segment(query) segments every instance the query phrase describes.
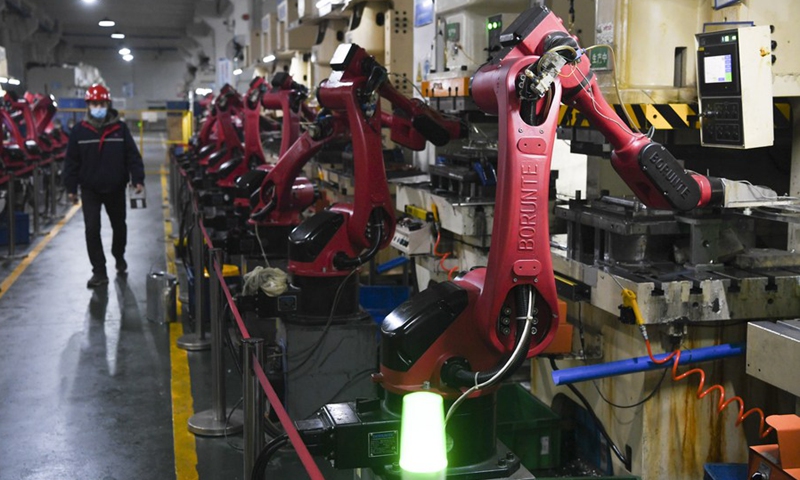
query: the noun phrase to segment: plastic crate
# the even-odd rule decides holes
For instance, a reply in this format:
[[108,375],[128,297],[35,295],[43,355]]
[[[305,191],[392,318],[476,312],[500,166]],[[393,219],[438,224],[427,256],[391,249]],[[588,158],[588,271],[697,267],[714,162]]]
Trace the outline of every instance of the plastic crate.
[[738,480],[747,478],[748,470],[748,465],[745,463],[712,463],[704,465],[704,480]]
[[[26,245],[30,243],[30,232],[29,215],[22,212],[15,212],[15,245]],[[8,246],[8,225],[7,218],[2,218],[2,223],[0,223],[0,246]],[[4,212],[3,217],[7,216]]]
[[361,306],[372,316],[374,321],[379,325],[383,322],[384,318],[393,310],[408,299],[410,295],[410,288],[403,286],[387,286],[383,285],[371,286],[365,286],[361,285],[359,291],[359,301]]
[[559,415],[554,412],[546,405],[532,395],[520,385],[505,385],[499,390],[497,399],[498,437],[503,443],[519,456],[523,465],[530,470],[534,470],[556,468],[560,466],[561,432],[561,420]]

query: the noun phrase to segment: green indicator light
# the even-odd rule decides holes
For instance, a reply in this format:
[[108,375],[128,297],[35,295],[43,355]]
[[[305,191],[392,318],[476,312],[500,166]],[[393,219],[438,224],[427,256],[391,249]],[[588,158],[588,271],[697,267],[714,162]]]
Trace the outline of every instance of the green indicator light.
[[406,472],[413,474],[427,474],[425,478],[438,472],[442,472],[442,479],[447,466],[443,401],[442,397],[434,392],[420,391],[408,394],[403,397],[403,410],[401,426],[400,467]]

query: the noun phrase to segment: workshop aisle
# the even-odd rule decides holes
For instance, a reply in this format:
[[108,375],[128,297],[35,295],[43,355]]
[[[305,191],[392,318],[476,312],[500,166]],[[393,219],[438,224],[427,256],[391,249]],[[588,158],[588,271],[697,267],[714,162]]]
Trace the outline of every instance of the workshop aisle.
[[146,321],[146,276],[149,271],[164,269],[164,236],[160,169],[165,160],[165,149],[154,135],[144,151],[148,209],[128,210],[128,277],[115,277],[113,258],[110,254],[111,229],[104,212],[102,232],[111,283],[107,287],[93,291],[85,288],[92,271],[85,251],[83,214],[79,210],[31,263],[0,300],[0,480],[105,479],[175,479],[171,413],[169,328]]

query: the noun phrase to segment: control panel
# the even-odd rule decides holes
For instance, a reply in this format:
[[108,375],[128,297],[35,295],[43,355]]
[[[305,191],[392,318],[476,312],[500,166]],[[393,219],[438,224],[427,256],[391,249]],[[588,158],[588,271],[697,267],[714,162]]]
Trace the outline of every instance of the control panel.
[[431,252],[431,224],[414,218],[403,218],[398,221],[392,241],[391,246],[407,255],[428,254]]
[[696,35],[698,88],[701,123],[701,143],[705,146],[748,149],[773,145],[774,140],[773,123],[772,70],[770,30],[767,25],[700,34]]

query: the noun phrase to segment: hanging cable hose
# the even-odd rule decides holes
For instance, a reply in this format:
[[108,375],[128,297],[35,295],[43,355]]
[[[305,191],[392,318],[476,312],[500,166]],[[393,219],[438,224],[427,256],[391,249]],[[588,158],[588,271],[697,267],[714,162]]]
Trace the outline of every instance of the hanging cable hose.
[[384,224],[380,216],[380,210],[375,209],[370,216],[370,229],[374,234],[373,243],[367,252],[356,257],[349,257],[342,252],[337,253],[333,261],[334,267],[340,270],[354,269],[371,260],[378,252],[383,239],[384,231]]
[[264,480],[266,469],[273,455],[279,451],[289,440],[288,435],[283,434],[270,441],[259,454],[253,468],[250,478],[250,480]]
[[[592,406],[579,390],[573,384],[567,384],[567,386],[574,395],[578,398],[594,421],[600,432],[610,447],[615,456],[623,463],[628,471],[631,471],[631,459],[624,455],[617,445],[611,438],[601,421],[592,408]],[[559,370],[554,357],[549,357],[550,366],[555,371]]]
[[[533,289],[530,285],[522,286],[523,291],[518,297],[518,312],[527,311],[524,317],[517,316],[518,322],[523,324],[518,326],[517,343],[512,353],[505,364],[495,371],[470,373],[461,365],[457,363],[449,371],[445,373],[446,363],[442,373],[443,378],[448,376],[454,379],[463,380],[464,374],[472,377],[474,384],[461,395],[448,409],[445,419],[445,425],[460,405],[473,393],[491,386],[504,379],[507,374],[511,373],[519,367],[526,357],[531,336],[530,332],[533,318],[532,311],[535,300]],[[525,294],[527,292],[527,306],[524,300]]]
[[439,264],[442,271],[447,271],[448,275],[448,281],[452,281],[454,273],[458,271],[458,265],[448,270],[444,265],[444,261],[452,256],[452,252],[441,253],[437,250],[441,241],[441,235],[442,227],[438,209],[438,207],[435,203],[431,203],[431,209],[433,216],[433,226],[437,233],[436,241],[433,247],[433,253],[435,257],[440,257]]
[[719,398],[717,404],[717,412],[720,413],[733,402],[738,402],[739,407],[735,425],[739,426],[747,417],[756,414],[760,417],[759,434],[761,438],[766,438],[773,430],[772,426],[765,428],[765,413],[759,408],[755,408],[745,411],[745,402],[740,396],[734,396],[727,400],[724,387],[718,383],[705,389],[706,377],[705,371],[700,368],[693,368],[681,374],[677,373],[681,355],[681,350],[677,349],[663,359],[659,360],[653,355],[650,341],[637,299],[635,292],[620,286],[622,290],[623,306],[631,308],[645,343],[648,355],[651,361],[657,364],[662,365],[672,361],[672,381],[678,381],[695,374],[699,375],[699,382],[696,395],[698,399],[702,399],[714,391],[719,391]]
[[[666,376],[666,369],[664,369],[658,382],[649,394],[640,400],[632,404],[622,405],[613,402],[606,397],[595,379],[591,381],[595,389],[602,400],[613,407],[621,409],[628,409],[635,408],[645,403],[654,397],[660,389]],[[582,313],[579,309],[578,316],[578,325],[579,339],[581,347],[582,359],[585,365],[589,365],[586,355],[585,336],[584,327],[582,319]]]
[[297,365],[292,368],[292,371],[297,371],[307,363],[313,356],[324,340],[332,324],[336,308],[338,304],[344,286],[349,280],[358,270],[354,269],[342,281],[336,291],[328,319],[318,340],[312,346],[295,353],[299,355],[305,355],[305,358]]
[[443,253],[443,254],[438,251],[438,247],[440,243],[441,239],[441,229],[437,227],[437,238],[433,248],[433,252],[436,257],[440,257],[439,264],[442,271],[446,271],[448,274],[448,281],[453,281],[453,276],[458,270],[458,265],[448,269],[444,266],[444,261],[451,256],[452,252]]

